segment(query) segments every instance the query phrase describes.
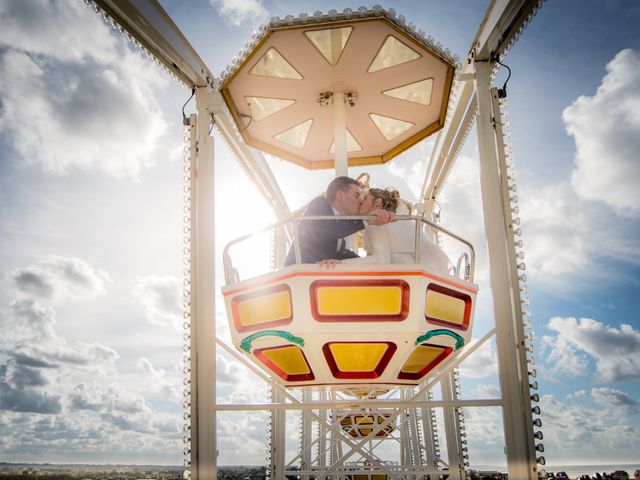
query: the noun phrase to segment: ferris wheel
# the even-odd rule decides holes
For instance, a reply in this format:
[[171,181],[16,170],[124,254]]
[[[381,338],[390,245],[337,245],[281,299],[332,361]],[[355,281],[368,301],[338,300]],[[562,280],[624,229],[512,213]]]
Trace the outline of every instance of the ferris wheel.
[[[545,473],[537,467],[544,464],[541,423],[530,331],[526,333],[526,289],[512,165],[509,158],[504,89],[492,88],[492,79],[501,61],[540,7],[538,0],[491,0],[462,65],[452,53],[394,11],[378,7],[275,18],[257,31],[222,75],[214,76],[163,8],[154,0],[91,0],[93,6],[178,81],[195,93],[197,113],[185,119],[185,330],[185,480],[215,480],[217,473],[217,412],[263,410],[269,412],[269,440],[266,446],[268,478],[372,480],[434,478],[465,479],[470,472],[463,408],[500,407],[503,420],[506,460],[510,479],[537,479]],[[303,261],[305,246],[300,234],[309,222],[336,222],[335,216],[292,214],[262,151],[309,169],[334,169],[336,177],[348,175],[350,167],[382,165],[433,134],[436,138],[416,213],[396,216],[416,233],[410,263],[347,263],[328,270]],[[266,272],[245,275],[233,253],[251,234],[231,241],[220,260],[212,252],[215,225],[212,128],[216,128],[275,214],[278,222],[264,229],[270,261]],[[474,122],[477,128],[485,229],[487,238],[495,325],[482,339],[470,346],[478,287],[474,282],[475,252],[471,243],[438,223],[437,199]],[[271,388],[270,404],[220,404],[216,398],[216,351],[224,351],[251,370]],[[497,399],[461,399],[458,366],[481,345],[495,337],[501,394]],[[422,236],[436,241],[446,236],[456,242],[459,256],[445,271],[420,261]],[[217,337],[215,329],[215,266],[221,259],[224,267],[224,298],[232,345]],[[299,449],[291,459],[286,456],[287,412],[298,412]],[[372,220],[367,215],[341,216],[340,221]],[[435,400],[431,390],[440,388],[441,400]],[[293,262],[284,262],[288,248]]]

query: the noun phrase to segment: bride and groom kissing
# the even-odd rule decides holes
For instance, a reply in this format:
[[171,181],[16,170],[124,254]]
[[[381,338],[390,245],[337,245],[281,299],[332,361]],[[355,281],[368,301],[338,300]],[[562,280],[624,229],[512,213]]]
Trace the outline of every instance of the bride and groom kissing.
[[[298,233],[301,263],[315,263],[329,268],[340,263],[348,264],[369,263],[415,263],[415,227],[413,222],[397,222],[395,216],[399,208],[404,209],[397,190],[372,188],[365,192],[357,180],[344,176],[340,176],[331,181],[327,188],[325,195],[314,198],[308,205],[302,216],[362,215],[373,215],[375,220],[367,220],[299,221]],[[420,263],[427,268],[447,273],[450,266],[449,259],[429,237],[421,229],[420,242]],[[345,237],[364,229],[366,256],[361,257],[346,247]],[[284,262],[285,267],[296,263],[295,245],[292,245]]]

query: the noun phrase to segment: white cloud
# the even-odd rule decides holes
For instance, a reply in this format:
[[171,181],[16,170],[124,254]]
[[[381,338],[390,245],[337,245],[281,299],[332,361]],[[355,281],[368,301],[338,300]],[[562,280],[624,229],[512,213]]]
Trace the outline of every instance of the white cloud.
[[71,457],[85,463],[106,462],[113,458],[113,463],[163,464],[180,462],[182,443],[182,435],[177,417],[161,413],[147,413],[127,414],[106,412],[102,414],[88,410],[82,410],[67,414],[48,414],[9,412],[0,413],[0,435],[3,439],[3,458],[29,462],[34,458],[46,459],[56,463],[67,463]]
[[557,275],[571,273],[586,267],[595,255],[593,242],[594,236],[589,234],[593,226],[589,222],[590,218],[589,213],[565,184],[555,184],[539,189],[536,193],[524,191],[519,206],[523,223],[525,260],[530,273],[542,275]]
[[29,298],[11,302],[9,316],[3,321],[7,334],[0,339],[0,351],[15,359],[18,364],[36,368],[56,368],[63,366],[69,368],[95,372],[112,372],[115,368],[115,362],[119,356],[112,348],[96,342],[76,342],[70,343],[55,332],[55,311],[51,308],[45,308]]
[[[153,64],[138,53],[132,53],[123,39],[116,39],[88,7],[70,0],[39,6],[33,3],[19,2],[1,10],[10,28],[0,35],[0,40],[7,48],[0,56],[0,126],[25,164],[37,166],[52,174],[64,174],[72,170],[98,170],[117,177],[136,178],[141,171],[154,163],[166,124],[161,114],[154,92],[168,84],[167,80]],[[41,32],[34,28],[46,24]]]
[[55,310],[51,307],[45,307],[30,299],[20,299],[11,303],[8,316],[4,318],[3,325],[10,334],[4,337],[7,342],[12,341],[19,341],[35,343],[43,343],[54,341],[57,337],[55,330]]
[[[585,407],[571,402],[563,403],[551,395],[543,395],[540,402],[542,423],[542,431],[544,435],[544,443],[546,450],[553,453],[554,461],[561,464],[575,458],[575,452],[579,451],[583,458],[589,458],[592,463],[606,463],[627,458],[633,458],[640,447],[640,440],[629,423],[629,417],[609,408],[602,410]],[[615,452],[615,459],[611,458],[613,452]]]
[[82,260],[77,258],[49,255],[37,263],[27,267],[14,269],[7,275],[22,296],[59,303],[68,300],[86,300],[93,299],[105,293],[105,284],[110,281],[108,274],[104,270],[95,269]]
[[[469,448],[470,461],[472,465],[485,464],[499,464],[504,462],[504,436],[503,431],[502,416],[499,408],[464,408],[465,426],[467,433],[467,440]],[[440,432],[445,432],[442,427]]]
[[269,14],[263,5],[261,0],[210,0],[210,2],[217,10],[219,14],[227,24],[234,26],[238,26],[247,21],[259,22],[266,20]]
[[472,390],[472,395],[477,398],[482,398],[491,399],[500,398],[501,394],[501,390],[497,385],[489,384],[477,384]]
[[[56,463],[94,463],[159,464],[177,464],[181,462],[182,450],[182,435],[177,421],[164,414],[157,414],[153,416],[120,416],[120,424],[133,426],[137,429],[121,430],[116,418],[106,420],[91,412],[83,411],[68,415],[55,415],[4,413],[8,425],[3,427],[0,423],[0,435],[4,439],[3,458],[23,462],[33,458],[49,460]],[[173,427],[169,433],[166,428],[172,424]]]
[[182,281],[176,277],[151,275],[139,279],[133,290],[134,295],[144,307],[146,317],[152,324],[164,326],[173,326],[177,331],[181,329],[183,316],[182,299]]
[[179,404],[181,399],[181,395],[179,379],[179,375],[175,374],[169,380],[164,369],[156,369],[149,359],[143,357],[138,360],[137,367],[143,371],[146,375],[145,382],[147,386],[146,390],[148,391],[161,393],[163,396],[176,404]]
[[15,358],[10,358],[7,362],[6,366],[0,368],[4,368],[4,382],[10,387],[16,389],[22,389],[26,387],[43,386],[49,383],[48,379],[46,379],[41,370],[32,366],[19,363]]
[[259,465],[264,463],[267,452],[267,435],[268,415],[263,412],[242,412],[242,414],[218,414],[217,430],[220,460],[224,464],[250,464]]
[[[497,374],[497,358],[492,341],[487,341],[461,363],[459,369],[462,376],[473,378],[481,378]],[[466,346],[467,350],[477,343],[478,339],[474,339]]]
[[216,380],[220,382],[236,385],[240,385],[246,382],[247,378],[246,368],[243,368],[240,363],[232,359],[228,359],[222,355],[216,355]]
[[[421,143],[416,147],[419,153],[420,159],[414,162],[409,164],[400,157],[385,165],[381,178],[371,173],[372,178],[383,182],[378,185],[370,185],[373,187],[392,187],[399,190],[403,199],[414,202],[420,197],[426,172],[427,165],[424,159],[428,157],[434,145],[433,140],[429,139]],[[389,181],[389,176],[396,177]]]
[[73,410],[87,410],[100,412],[133,414],[134,413],[149,412],[150,410],[143,397],[125,389],[118,385],[114,384],[103,386],[95,384],[79,384],[74,389],[69,396],[70,405]]
[[[556,354],[558,347],[564,348],[576,355],[586,354],[596,360],[596,372],[600,380],[607,383],[623,380],[640,379],[640,331],[634,329],[631,325],[621,324],[620,328],[615,328],[592,319],[582,318],[578,321],[575,317],[553,317],[548,324],[548,328],[559,333],[555,339],[546,340],[548,346],[555,348],[549,357],[553,369],[559,370],[564,369],[573,373],[581,373],[585,371],[579,367],[573,371],[565,369],[559,362],[572,362],[570,355],[562,353]],[[578,366],[586,360],[583,355],[578,362]]]
[[640,214],[640,197],[637,193],[637,187],[640,182],[640,164],[636,156],[640,148],[640,54],[636,50],[626,49],[618,53],[606,67],[607,72],[594,96],[581,96],[570,106],[564,110],[563,117],[568,133],[574,136],[576,145],[576,167],[572,174],[572,184],[578,194],[587,199],[603,201],[621,213]]
[[[37,369],[21,366],[11,358],[7,365],[0,366],[0,410],[7,410],[17,412],[26,412],[52,414],[58,413],[62,411],[61,397],[54,393],[50,393],[40,388],[31,388],[35,386],[39,387],[48,383],[38,371]],[[25,382],[27,375],[27,370],[30,380]]]
[[592,388],[591,393],[592,397],[596,403],[605,407],[608,407],[620,412],[621,414],[626,415],[638,413],[638,402],[629,397],[629,395],[619,390],[604,387],[602,388]]
[[3,0],[0,3],[0,23],[3,27],[0,31],[0,45],[57,59],[61,61],[80,61],[90,58],[102,62],[116,61],[116,43],[108,28],[92,10],[79,1],[41,0],[25,0],[18,2]]
[[584,354],[579,352],[577,348],[564,336],[553,337],[551,336],[543,336],[541,344],[542,352],[542,356],[550,367],[544,370],[544,375],[548,378],[552,378],[548,375],[566,373],[573,375],[583,375],[587,372],[588,362],[588,357]]
[[566,396],[567,400],[571,400],[573,399],[585,397],[587,393],[586,390],[582,389],[580,389]]
[[[486,239],[483,220],[482,199],[479,180],[479,163],[477,158],[465,155],[460,155],[450,173],[447,180],[446,186],[438,200],[441,207],[441,222],[442,226],[456,233],[472,243],[476,252],[475,275],[474,282],[488,286],[488,272],[489,264],[486,252]],[[455,263],[461,253],[465,251],[461,244],[442,235],[445,250],[449,257]]]

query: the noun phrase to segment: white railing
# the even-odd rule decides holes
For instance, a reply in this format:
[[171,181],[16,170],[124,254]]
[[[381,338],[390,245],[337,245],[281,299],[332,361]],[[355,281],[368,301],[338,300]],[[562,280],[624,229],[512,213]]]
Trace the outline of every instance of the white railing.
[[[293,242],[296,264],[301,264],[301,250],[298,230],[299,222],[318,221],[363,220],[377,220],[374,215],[326,215],[324,216],[297,216],[275,223],[257,231],[237,238],[227,243],[223,252],[223,262],[226,285],[231,285],[240,281],[238,272],[234,267],[229,253],[231,248],[262,233],[275,230],[284,225],[293,224]],[[414,259],[416,264],[420,264],[420,226],[426,225],[461,243],[466,246],[467,250],[461,254],[454,269],[454,276],[472,282],[474,277],[475,257],[475,251],[473,246],[470,242],[439,225],[428,220],[421,216],[411,215],[396,215],[396,221],[415,221]]]

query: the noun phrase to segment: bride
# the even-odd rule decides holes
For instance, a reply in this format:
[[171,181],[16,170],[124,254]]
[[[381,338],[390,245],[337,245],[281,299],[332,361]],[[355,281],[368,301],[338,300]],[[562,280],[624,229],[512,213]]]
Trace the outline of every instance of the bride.
[[[398,221],[381,226],[367,225],[364,233],[365,247],[369,256],[342,260],[343,264],[371,263],[415,264],[415,223],[411,221]],[[402,202],[398,190],[370,188],[360,206],[360,214],[366,215],[375,209],[384,209],[399,214],[410,214],[406,205]],[[451,264],[447,256],[421,228],[420,233],[420,264],[428,270],[448,274]]]

